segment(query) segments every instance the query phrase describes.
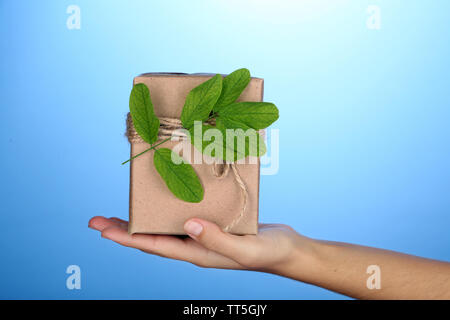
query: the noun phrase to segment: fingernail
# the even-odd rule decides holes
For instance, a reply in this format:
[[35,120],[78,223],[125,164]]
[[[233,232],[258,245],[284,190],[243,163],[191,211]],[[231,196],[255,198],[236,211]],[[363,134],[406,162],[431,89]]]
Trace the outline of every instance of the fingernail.
[[188,221],[184,226],[184,230],[190,235],[196,236],[200,235],[203,229],[203,227],[200,223],[193,221]]

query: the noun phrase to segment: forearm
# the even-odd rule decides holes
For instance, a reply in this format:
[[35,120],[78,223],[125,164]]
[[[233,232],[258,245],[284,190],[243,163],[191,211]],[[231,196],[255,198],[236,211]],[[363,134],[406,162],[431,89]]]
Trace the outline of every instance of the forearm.
[[[275,272],[278,274],[316,285],[340,293],[356,298],[367,299],[450,299],[450,263],[416,257],[391,251],[343,243],[323,241],[319,241],[301,237],[290,263],[286,264]],[[371,278],[380,284],[380,288],[369,289],[368,280],[374,270],[380,274],[378,279],[376,274]]]

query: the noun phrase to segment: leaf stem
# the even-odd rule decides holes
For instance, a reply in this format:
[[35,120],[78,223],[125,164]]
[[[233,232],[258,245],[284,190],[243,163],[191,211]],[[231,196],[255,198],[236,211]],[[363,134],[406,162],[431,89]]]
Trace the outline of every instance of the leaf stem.
[[149,151],[154,149],[156,147],[162,144],[171,139],[170,137],[165,139],[164,140],[157,144],[152,146],[149,148],[138,154],[123,162],[122,165],[126,164],[127,163],[141,155]]

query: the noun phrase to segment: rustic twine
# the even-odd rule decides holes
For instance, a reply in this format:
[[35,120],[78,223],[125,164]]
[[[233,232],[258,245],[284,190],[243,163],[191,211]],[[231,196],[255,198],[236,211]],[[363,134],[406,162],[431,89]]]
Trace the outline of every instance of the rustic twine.
[[[223,228],[224,231],[229,232],[242,218],[246,210],[248,199],[248,190],[241,176],[235,163],[219,163],[215,162],[212,166],[212,174],[219,179],[225,178],[228,174],[231,168],[233,172],[235,180],[241,190],[243,197],[243,203],[239,215],[232,220],[228,225]],[[180,120],[179,119],[164,117],[160,117],[160,127],[158,133],[158,139],[161,140],[174,137],[180,140],[187,140],[187,136],[183,131],[178,130],[183,128]],[[128,113],[126,122],[127,126],[125,135],[130,143],[139,143],[144,141],[135,130],[130,113]],[[219,170],[219,166],[221,166],[222,170]]]

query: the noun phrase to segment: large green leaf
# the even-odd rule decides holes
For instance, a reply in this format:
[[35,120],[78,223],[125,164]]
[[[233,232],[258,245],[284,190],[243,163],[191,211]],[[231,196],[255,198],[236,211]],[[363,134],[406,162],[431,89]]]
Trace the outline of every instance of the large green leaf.
[[279,116],[279,112],[277,108],[273,103],[263,102],[239,102],[223,107],[218,113],[216,120],[221,122],[224,127],[228,129],[237,128],[245,129],[249,127],[257,130],[264,129],[277,120]]
[[[189,202],[198,203],[203,199],[204,191],[200,181],[196,173],[190,164],[184,163],[182,162],[182,158],[171,150],[166,148],[161,148],[154,151],[154,164],[156,169],[172,193],[179,199]],[[174,163],[173,159],[179,164]]]
[[218,100],[213,109],[215,112],[219,111],[224,107],[235,102],[250,82],[250,74],[249,69],[243,68],[235,71],[230,74],[223,79],[223,83],[222,90],[221,94]]
[[[242,123],[237,124],[232,122],[228,123],[226,127],[221,118],[216,118],[216,127],[225,132],[231,129],[235,130],[236,135],[235,144],[236,146],[238,139],[245,139],[245,144],[246,156],[255,156],[259,157],[264,155],[267,151],[266,146],[264,140],[258,132],[254,129],[249,127]],[[244,130],[239,132],[239,129]]]
[[[255,130],[248,128],[250,131],[239,129],[235,131],[226,129],[222,127],[214,127],[204,123],[201,128],[197,125],[190,129],[190,133],[191,143],[204,154],[219,159],[229,162],[234,162],[250,155],[255,156],[261,156],[267,151],[263,140]],[[228,140],[226,135],[230,135]]]
[[148,87],[144,84],[141,83],[134,85],[130,95],[129,106],[134,127],[141,138],[149,144],[153,144],[157,140],[160,123],[155,114]]
[[210,113],[220,96],[222,89],[222,75],[215,75],[215,76],[191,90],[186,98],[184,106],[181,115],[181,121],[185,129],[188,129],[192,127],[195,121],[203,121],[208,119]]

